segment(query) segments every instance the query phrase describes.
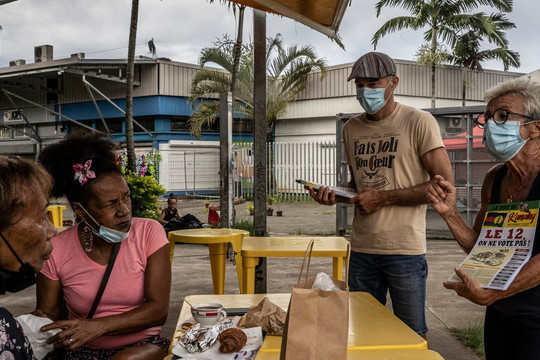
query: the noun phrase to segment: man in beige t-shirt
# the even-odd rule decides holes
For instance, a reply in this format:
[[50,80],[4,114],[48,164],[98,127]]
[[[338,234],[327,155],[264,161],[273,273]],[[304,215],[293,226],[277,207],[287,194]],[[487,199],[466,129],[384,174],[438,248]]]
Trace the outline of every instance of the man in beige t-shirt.
[[435,175],[442,175],[446,179],[453,179],[450,162],[443,144],[437,121],[427,112],[395,102],[393,93],[399,82],[395,65],[391,58],[382,53],[370,52],[359,58],[354,65],[348,80],[355,80],[358,99],[365,112],[352,118],[343,127],[343,138],[346,158],[352,180],[343,186],[357,189],[358,195],[350,200],[334,196],[336,192],[323,188],[316,192],[309,187],[311,196],[320,203],[332,205],[339,201],[354,203],[355,207],[351,240],[352,251],[350,264],[349,283],[350,291],[367,291],[384,304],[388,290],[391,296],[394,313],[417,333],[423,336],[427,333],[424,311],[427,275],[425,225],[427,187]]

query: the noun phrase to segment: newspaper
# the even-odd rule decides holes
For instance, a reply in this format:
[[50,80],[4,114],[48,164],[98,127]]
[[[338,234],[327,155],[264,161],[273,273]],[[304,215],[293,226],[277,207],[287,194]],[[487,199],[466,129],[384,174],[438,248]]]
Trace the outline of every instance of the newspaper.
[[322,186],[327,187],[331,190],[330,191],[334,190],[336,195],[348,198],[354,198],[357,194],[357,193],[356,189],[350,188],[339,187],[333,186],[329,186],[308,181],[300,179],[297,179],[296,182],[313,188],[313,189],[317,190]]
[[[477,242],[469,254],[460,266],[463,271],[473,278],[484,288],[489,289],[506,290],[520,271],[523,265],[530,259],[534,241],[540,200],[501,204],[492,204],[488,206]],[[452,283],[461,281],[455,273],[447,280]]]

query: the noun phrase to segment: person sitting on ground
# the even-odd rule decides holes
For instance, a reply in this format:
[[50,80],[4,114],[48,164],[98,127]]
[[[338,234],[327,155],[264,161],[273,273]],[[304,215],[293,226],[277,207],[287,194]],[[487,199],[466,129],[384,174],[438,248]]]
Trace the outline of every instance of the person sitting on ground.
[[171,193],[168,198],[167,203],[168,207],[167,208],[162,210],[160,217],[158,221],[163,225],[166,225],[172,219],[176,217],[176,218],[180,219],[181,215],[178,209],[176,208],[177,204],[177,198]]
[[[0,156],[0,214],[0,295],[8,292],[15,293],[35,284],[36,280],[35,275],[42,267],[43,263],[49,256],[52,250],[51,239],[57,232],[47,216],[47,209],[49,194],[52,187],[52,180],[48,173],[36,162],[16,157]],[[35,360],[32,348],[24,334],[21,326],[8,310],[0,306],[0,359]]]
[[[118,145],[100,134],[72,135],[60,142],[47,146],[38,158],[55,180],[53,196],[66,196],[74,212],[82,222],[60,233],[52,239],[54,249],[37,278],[37,300],[36,315],[44,314],[55,321],[51,324],[43,327],[42,331],[61,329],[56,335],[49,338],[48,342],[66,350],[65,360],[87,360],[130,359],[160,360],[167,355],[169,340],[159,335],[168,314],[171,274],[167,239],[163,227],[154,219],[132,218],[130,191],[127,183],[115,161],[115,155]],[[92,317],[91,310],[96,302],[98,290],[112,256],[113,269]],[[62,301],[67,306],[68,320],[62,317]]]

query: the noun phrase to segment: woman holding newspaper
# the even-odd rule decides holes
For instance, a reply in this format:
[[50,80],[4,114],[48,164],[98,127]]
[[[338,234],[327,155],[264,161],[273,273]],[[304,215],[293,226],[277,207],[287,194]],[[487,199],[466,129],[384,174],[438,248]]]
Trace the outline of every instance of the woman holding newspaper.
[[[457,275],[463,282],[445,282],[444,286],[475,303],[487,306],[484,328],[485,347],[487,360],[500,359],[540,359],[540,232],[538,228],[538,209],[529,209],[525,201],[540,200],[540,84],[520,78],[496,86],[485,93],[486,111],[474,121],[484,132],[483,143],[490,154],[501,162],[488,171],[483,182],[481,196],[481,206],[473,228],[468,227],[460,215],[456,207],[456,188],[439,175],[435,178],[439,181],[430,187],[427,197],[430,204],[447,223],[456,240],[465,252],[469,253],[475,245],[480,235],[490,230],[482,231],[482,226],[487,227],[489,217],[488,206],[493,204],[514,203],[537,223],[532,233],[534,243],[530,260],[526,263],[506,290],[485,289],[476,281],[459,268],[455,269]],[[510,236],[501,231],[502,240],[508,240]]]

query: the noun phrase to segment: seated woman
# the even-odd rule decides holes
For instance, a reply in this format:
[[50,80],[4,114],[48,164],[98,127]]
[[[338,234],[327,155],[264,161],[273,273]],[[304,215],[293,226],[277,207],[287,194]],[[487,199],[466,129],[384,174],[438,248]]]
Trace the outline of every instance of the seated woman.
[[172,219],[176,217],[176,218],[180,219],[181,215],[177,208],[176,209],[177,203],[177,198],[171,193],[168,198],[167,203],[168,207],[166,209],[162,210],[160,217],[158,221],[163,225],[165,225]]
[[[0,213],[0,294],[19,292],[36,283],[35,273],[39,272],[44,262],[49,256],[52,250],[51,239],[56,233],[54,226],[49,220],[47,216],[48,197],[52,186],[52,180],[48,173],[37,162],[15,157],[0,156]],[[35,360],[33,351],[20,325],[7,309],[0,306],[0,359]]]
[[[132,218],[130,192],[127,183],[115,161],[116,144],[99,134],[71,136],[60,142],[47,146],[40,156],[40,160],[53,176],[55,182],[53,196],[66,196],[74,212],[83,221],[52,239],[54,250],[38,276],[36,313],[43,313],[56,321],[41,330],[62,329],[59,333],[47,340],[66,350],[65,359],[132,359],[162,359],[167,353],[169,341],[160,336],[161,325],[165,322],[168,312],[171,274],[167,241],[163,228],[156,220]],[[89,316],[108,264],[119,244],[119,249],[108,280],[93,316]],[[67,308],[68,319],[62,319],[61,312],[63,300]]]

